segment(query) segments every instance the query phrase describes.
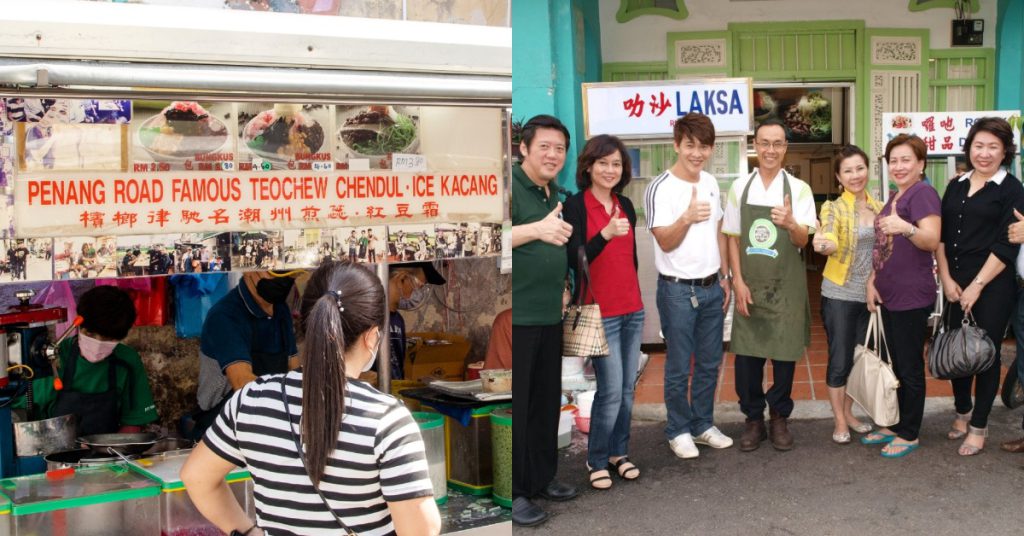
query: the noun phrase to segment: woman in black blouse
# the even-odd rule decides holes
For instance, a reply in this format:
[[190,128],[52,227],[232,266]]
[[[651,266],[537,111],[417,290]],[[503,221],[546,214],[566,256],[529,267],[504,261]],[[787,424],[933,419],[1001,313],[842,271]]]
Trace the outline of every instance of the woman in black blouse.
[[[941,244],[936,254],[943,291],[950,305],[957,302],[960,307],[951,307],[948,314],[949,325],[959,325],[965,313],[970,311],[998,350],[1008,324],[1016,295],[1014,266],[1019,246],[1010,243],[1006,231],[1013,218],[1012,210],[1024,195],[1024,189],[1019,180],[1005,171],[1016,151],[1011,126],[1004,119],[987,117],[976,121],[968,134],[964,147],[968,157],[968,172],[949,184],[943,198]],[[961,456],[975,455],[982,450],[988,433],[987,420],[999,385],[1000,367],[998,358],[992,367],[974,376],[952,380],[957,415],[947,437],[952,440],[965,438],[958,451]],[[972,385],[975,390],[975,401],[971,399]]]

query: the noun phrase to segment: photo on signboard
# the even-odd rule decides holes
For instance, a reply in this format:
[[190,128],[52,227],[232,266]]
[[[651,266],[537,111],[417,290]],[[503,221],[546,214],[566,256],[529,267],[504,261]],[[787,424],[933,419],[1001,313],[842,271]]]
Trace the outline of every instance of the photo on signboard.
[[239,169],[243,171],[256,170],[314,170],[333,169],[330,145],[326,137],[332,126],[333,106],[286,103],[239,103],[237,107]]
[[206,232],[208,233],[182,233],[174,243],[175,259],[175,272],[180,273],[196,273],[230,271],[234,265],[231,253],[232,249],[232,233]]
[[283,256],[283,245],[284,239],[282,231],[270,230],[268,231],[251,231],[231,233],[231,247],[230,252],[231,266],[236,270],[243,270],[247,271],[276,269],[284,267]]
[[388,247],[385,226],[370,226],[366,227],[359,227],[339,228],[332,230],[337,260],[348,260],[352,262],[373,264],[383,261],[385,253]]
[[137,101],[135,105],[137,116],[131,137],[133,170],[139,172],[154,172],[176,170],[217,171],[234,169],[235,151],[235,131],[234,104],[221,102],[168,101]]
[[175,243],[179,240],[181,235],[172,234],[162,235],[132,235],[122,236],[118,238],[116,259],[118,275],[124,277],[162,275],[175,273],[175,262],[176,254]]
[[54,240],[54,278],[59,279],[79,279],[109,277],[117,277],[117,264],[116,260],[117,236],[102,236],[100,237],[62,237]]
[[498,223],[481,223],[480,237],[477,243],[477,254],[481,256],[492,256],[501,254],[502,246],[502,224]]
[[19,281],[38,281],[51,280],[53,276],[52,249],[53,240],[48,238],[31,238],[29,239],[8,239],[2,240],[3,251],[0,257],[0,283]]
[[13,122],[39,122],[53,110],[61,123],[78,124],[116,124],[131,123],[133,113],[132,100],[74,99],[4,98],[6,117]]
[[318,267],[324,257],[330,254],[331,230],[321,229],[300,229],[296,230],[283,230],[283,268],[313,268]]
[[442,223],[436,225],[436,249],[438,258],[460,258],[474,256],[480,239],[480,223]]
[[367,159],[371,169],[388,169],[392,168],[390,156],[395,153],[410,154],[419,154],[420,139],[419,114],[419,107],[407,106],[369,105],[365,106],[338,106],[335,120],[336,130],[334,134],[335,151],[334,155],[340,169],[349,169],[349,159]]
[[17,123],[15,127],[19,170],[32,172],[45,171],[84,171],[88,170],[117,171],[127,169],[124,151],[127,125],[91,124],[72,124],[53,121],[49,114],[40,121],[33,123]]
[[436,250],[436,232],[434,224],[409,224],[388,226],[387,255],[387,261],[392,262],[435,260]]

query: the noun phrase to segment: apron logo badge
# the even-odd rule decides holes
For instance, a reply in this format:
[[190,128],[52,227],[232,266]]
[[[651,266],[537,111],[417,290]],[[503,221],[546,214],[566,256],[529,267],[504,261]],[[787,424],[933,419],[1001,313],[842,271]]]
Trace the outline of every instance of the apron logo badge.
[[746,250],[746,255],[761,255],[776,258],[779,254],[777,250],[773,249],[778,237],[778,232],[776,227],[771,220],[764,218],[759,218],[754,221],[751,226],[748,233],[749,245]]

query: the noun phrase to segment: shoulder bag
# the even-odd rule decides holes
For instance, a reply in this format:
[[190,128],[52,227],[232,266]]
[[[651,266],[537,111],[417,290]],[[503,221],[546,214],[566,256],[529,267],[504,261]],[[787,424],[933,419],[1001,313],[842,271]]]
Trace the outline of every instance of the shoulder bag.
[[[281,399],[284,405],[284,409],[288,422],[288,428],[295,445],[299,459],[307,476],[310,475],[305,461],[299,436],[295,431],[289,404],[287,399],[286,388],[287,376],[282,377],[281,395]],[[345,536],[358,536],[352,529],[348,527],[338,515],[334,511],[317,485],[311,481],[312,486],[317,493],[328,510],[334,517],[344,532]]]
[[972,376],[989,369],[996,362],[996,348],[984,329],[977,326],[972,313],[966,313],[959,328],[949,329],[947,325],[948,311],[950,307],[946,307],[946,313],[935,324],[931,343],[928,354],[928,363],[932,376],[939,379],[954,379]]
[[563,320],[563,342],[562,355],[566,356],[594,358],[608,356],[609,348],[603,325],[600,308],[597,303],[583,304],[586,295],[593,298],[590,283],[589,267],[583,245],[578,250],[578,275],[577,286],[573,301],[564,309]]
[[[846,385],[847,394],[863,408],[878,426],[892,426],[900,420],[897,393],[899,382],[893,370],[890,362],[882,358],[881,349],[884,348],[886,357],[890,357],[880,316],[880,311],[875,311],[870,319],[864,343],[854,348],[854,363]],[[874,339],[874,349],[871,345],[872,335]]]

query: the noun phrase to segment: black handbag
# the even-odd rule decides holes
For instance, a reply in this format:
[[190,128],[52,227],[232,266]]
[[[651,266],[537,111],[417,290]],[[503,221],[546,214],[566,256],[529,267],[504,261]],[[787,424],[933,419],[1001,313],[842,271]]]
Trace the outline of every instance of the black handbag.
[[932,376],[938,379],[954,379],[972,376],[985,371],[995,364],[996,356],[996,348],[984,329],[977,326],[972,313],[966,313],[959,328],[949,329],[947,324],[950,305],[945,308],[945,312],[935,324],[931,344],[928,355],[928,363]]

